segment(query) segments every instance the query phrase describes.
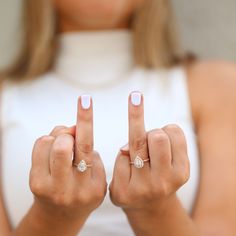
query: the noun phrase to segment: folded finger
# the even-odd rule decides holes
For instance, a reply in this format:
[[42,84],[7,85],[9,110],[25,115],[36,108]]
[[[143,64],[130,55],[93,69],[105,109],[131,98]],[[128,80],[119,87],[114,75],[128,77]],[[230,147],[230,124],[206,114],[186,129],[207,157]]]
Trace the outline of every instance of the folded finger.
[[41,176],[42,175],[46,176],[50,175],[49,161],[50,153],[51,148],[54,142],[55,138],[51,136],[46,135],[41,137],[35,142],[32,153],[32,168],[31,170],[36,174]]
[[151,166],[151,172],[159,175],[169,171],[171,167],[172,158],[171,147],[170,141],[168,135],[161,129],[156,129],[149,132],[148,133],[148,145],[150,158]]
[[[118,155],[117,155],[115,164],[113,174],[113,184],[117,184],[117,186],[124,186],[122,187],[128,186],[129,183],[131,178],[131,177],[130,159],[128,155],[125,155],[121,152],[123,151],[119,151]],[[125,189],[127,188],[123,188],[121,189]]]
[[181,128],[176,125],[169,125],[163,128],[163,129],[169,137],[170,143],[171,143],[172,155],[172,163],[175,168],[183,169],[186,167],[188,167],[189,163],[187,149],[187,145],[185,136]]
[[70,134],[74,136],[75,132],[75,126],[70,127],[62,126],[56,126],[50,133],[49,135],[55,137],[56,137],[62,134]]
[[50,157],[50,164],[51,176],[55,177],[55,179],[60,181],[64,180],[68,178],[70,173],[71,173],[72,167],[72,160],[73,152],[74,140],[73,136],[72,136],[68,134],[62,134],[57,137],[54,142],[52,146]]

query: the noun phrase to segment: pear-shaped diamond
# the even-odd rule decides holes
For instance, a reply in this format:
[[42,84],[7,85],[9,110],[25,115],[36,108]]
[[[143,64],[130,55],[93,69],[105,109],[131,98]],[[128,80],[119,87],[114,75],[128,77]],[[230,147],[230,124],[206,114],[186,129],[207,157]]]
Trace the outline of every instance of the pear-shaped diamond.
[[144,162],[141,157],[137,156],[136,156],[134,160],[134,166],[139,169],[142,168],[143,168],[144,164]]
[[80,172],[85,172],[87,169],[87,165],[85,161],[83,160],[82,160],[79,162],[78,169]]

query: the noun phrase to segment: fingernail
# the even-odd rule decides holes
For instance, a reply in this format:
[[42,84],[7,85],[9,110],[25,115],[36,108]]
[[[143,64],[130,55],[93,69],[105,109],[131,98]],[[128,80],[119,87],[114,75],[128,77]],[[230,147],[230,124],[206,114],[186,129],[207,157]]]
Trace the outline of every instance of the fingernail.
[[86,110],[90,108],[91,104],[91,96],[89,95],[82,95],[81,98],[81,102],[82,108]]
[[141,103],[142,94],[139,92],[132,92],[131,95],[131,101],[134,106],[139,106]]

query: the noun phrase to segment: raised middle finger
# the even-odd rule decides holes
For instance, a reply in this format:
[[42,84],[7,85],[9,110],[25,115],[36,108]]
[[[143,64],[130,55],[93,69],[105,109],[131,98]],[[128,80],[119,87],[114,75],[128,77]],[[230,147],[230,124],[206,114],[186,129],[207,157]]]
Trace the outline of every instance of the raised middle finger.
[[[149,171],[149,167],[150,167],[148,159],[149,159],[147,141],[144,120],[144,106],[143,95],[139,92],[132,92],[129,97],[129,142],[130,156],[131,162],[134,162],[132,170],[132,174],[141,176],[139,175],[147,174]],[[139,164],[144,167],[140,168],[135,167],[135,163]]]
[[[82,95],[78,100],[78,110],[76,127],[75,142],[75,154],[74,163],[78,164],[82,162],[88,165],[92,165],[93,159],[93,142],[94,144],[93,135],[93,114],[92,99],[90,95]],[[84,171],[87,172],[88,170]]]

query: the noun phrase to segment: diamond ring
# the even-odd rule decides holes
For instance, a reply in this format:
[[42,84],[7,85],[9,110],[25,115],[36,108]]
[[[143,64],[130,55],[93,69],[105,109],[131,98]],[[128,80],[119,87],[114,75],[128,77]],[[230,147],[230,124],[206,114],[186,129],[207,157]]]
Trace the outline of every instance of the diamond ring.
[[144,160],[138,155],[137,155],[134,160],[135,161],[130,162],[131,165],[135,165],[133,166],[136,167],[138,169],[140,169],[144,167],[144,163],[147,162],[151,161],[150,160],[149,158]]
[[81,172],[85,172],[87,169],[92,167],[92,164],[87,164],[85,160],[82,160],[78,163],[80,164],[74,163],[73,164],[77,169],[77,170]]

